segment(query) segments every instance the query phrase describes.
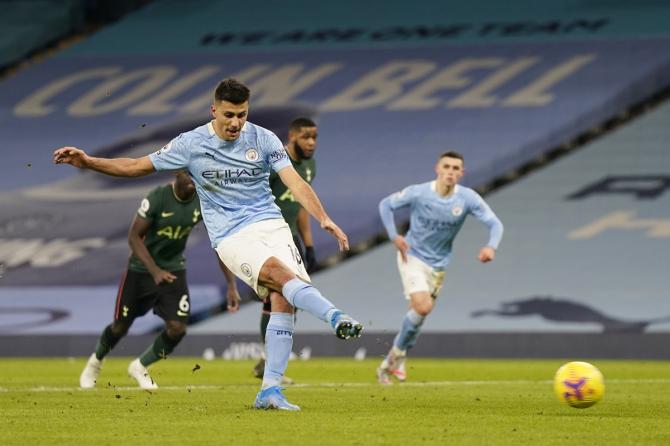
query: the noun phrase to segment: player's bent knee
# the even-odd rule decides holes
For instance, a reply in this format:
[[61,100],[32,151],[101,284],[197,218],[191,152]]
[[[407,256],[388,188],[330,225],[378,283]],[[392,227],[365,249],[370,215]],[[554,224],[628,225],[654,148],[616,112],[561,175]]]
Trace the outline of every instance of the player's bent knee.
[[276,292],[272,292],[270,296],[271,304],[271,311],[274,312],[289,313],[293,313],[294,309],[288,301],[284,296]]
[[412,303],[411,307],[416,313],[423,317],[427,316],[432,311],[433,307],[433,302],[432,298],[428,295],[412,295]]
[[119,338],[124,337],[127,333],[130,327],[130,324],[123,323],[118,321],[114,321],[111,325],[110,329],[112,333],[113,336]]
[[173,339],[179,339],[183,338],[186,334],[187,329],[186,324],[176,321],[167,321],[166,324],[166,331],[168,336]]
[[280,291],[285,283],[295,278],[295,274],[280,260],[274,257],[270,257],[263,265],[259,274],[259,283],[268,288],[276,291]]
[[426,317],[432,310],[432,305],[430,304],[428,305],[424,305],[413,307],[416,312],[416,313],[423,317]]

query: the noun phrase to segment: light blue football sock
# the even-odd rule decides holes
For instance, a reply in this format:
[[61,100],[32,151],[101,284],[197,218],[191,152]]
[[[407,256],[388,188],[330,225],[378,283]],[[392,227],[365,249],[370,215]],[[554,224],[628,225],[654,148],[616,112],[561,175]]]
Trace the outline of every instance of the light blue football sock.
[[265,340],[265,345],[266,361],[262,384],[262,390],[274,386],[279,386],[287,366],[292,349],[294,325],[294,315],[290,313],[286,313],[272,312],[270,318],[267,328]]
[[303,310],[330,324],[333,315],[337,310],[333,304],[327,299],[313,286],[296,278],[285,283],[282,289],[282,294],[293,307]]
[[397,335],[394,340],[394,346],[401,351],[406,351],[412,348],[415,344],[420,332],[421,327],[426,317],[422,316],[412,309],[410,309],[404,318],[400,332]]

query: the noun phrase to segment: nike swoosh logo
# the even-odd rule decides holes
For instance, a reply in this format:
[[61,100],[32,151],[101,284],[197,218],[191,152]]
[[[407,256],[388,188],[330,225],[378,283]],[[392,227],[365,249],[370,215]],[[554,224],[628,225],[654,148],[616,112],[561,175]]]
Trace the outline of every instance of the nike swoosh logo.
[[188,316],[188,313],[187,312],[183,312],[179,310],[177,312],[178,317],[179,316]]
[[161,215],[161,217],[166,218],[171,216],[174,215],[174,212],[162,212]]

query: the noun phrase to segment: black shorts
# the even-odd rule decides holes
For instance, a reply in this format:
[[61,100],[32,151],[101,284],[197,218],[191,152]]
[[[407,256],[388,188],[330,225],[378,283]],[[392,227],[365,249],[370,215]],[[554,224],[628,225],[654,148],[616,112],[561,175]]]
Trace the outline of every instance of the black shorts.
[[164,282],[159,285],[155,284],[152,276],[147,272],[139,272],[128,269],[123,275],[117,296],[114,317],[115,321],[130,323],[136,318],[145,315],[152,307],[154,313],[166,321],[171,320],[187,323],[190,313],[190,301],[185,270],[173,272],[177,279],[171,283]]

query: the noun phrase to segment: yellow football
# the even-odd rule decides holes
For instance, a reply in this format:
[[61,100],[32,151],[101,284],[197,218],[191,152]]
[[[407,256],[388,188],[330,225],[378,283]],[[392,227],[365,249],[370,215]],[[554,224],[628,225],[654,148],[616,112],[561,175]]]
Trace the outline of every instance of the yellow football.
[[603,374],[594,366],[586,362],[570,362],[561,366],[557,371],[554,378],[554,391],[559,400],[574,408],[586,408],[591,406],[600,400],[604,393],[605,388]]

